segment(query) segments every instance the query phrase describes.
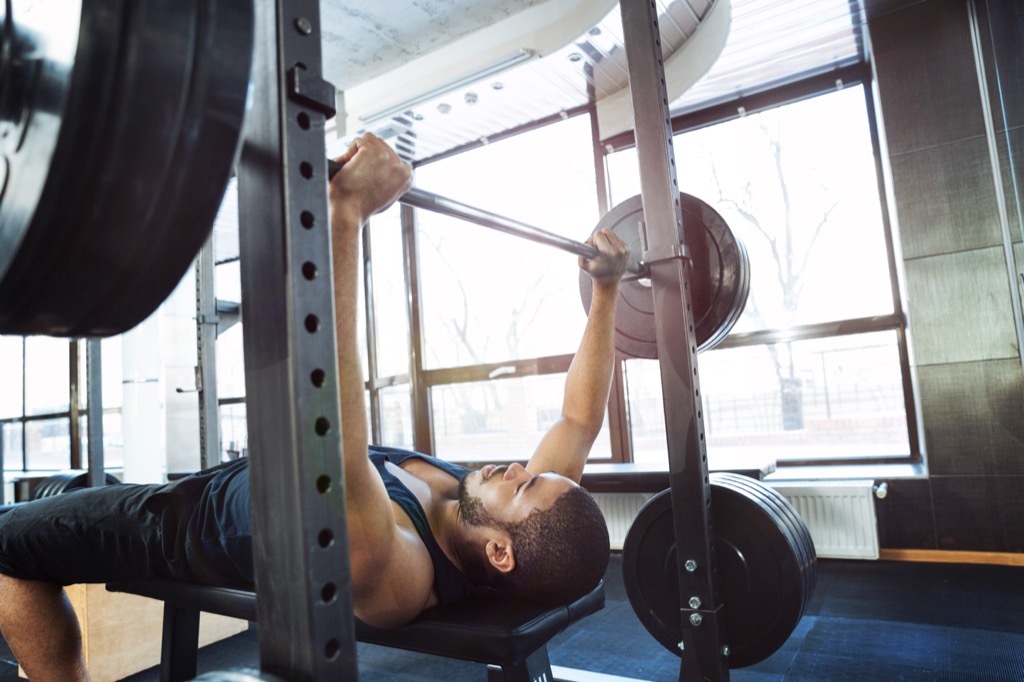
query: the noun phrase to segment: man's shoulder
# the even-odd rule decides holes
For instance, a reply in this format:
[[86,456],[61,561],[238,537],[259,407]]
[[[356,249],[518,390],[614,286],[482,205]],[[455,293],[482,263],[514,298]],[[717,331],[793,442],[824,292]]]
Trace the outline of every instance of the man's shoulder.
[[396,529],[395,540],[382,552],[380,547],[358,547],[353,542],[350,559],[352,570],[353,597],[356,616],[365,623],[378,627],[393,627],[410,621],[431,604],[433,597],[434,569],[429,553],[416,532],[398,525]]

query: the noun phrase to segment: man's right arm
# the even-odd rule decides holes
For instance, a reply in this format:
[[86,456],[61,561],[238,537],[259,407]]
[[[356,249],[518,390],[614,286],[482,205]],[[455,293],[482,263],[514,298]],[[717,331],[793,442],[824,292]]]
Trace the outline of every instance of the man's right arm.
[[354,596],[357,602],[379,584],[374,578],[404,539],[396,525],[393,509],[381,479],[369,459],[363,378],[358,349],[357,312],[360,231],[370,216],[392,204],[411,185],[411,170],[383,141],[368,135],[359,138],[339,161],[344,165],[330,183],[332,250],[338,355],[338,385],[342,426],[342,437],[346,508]]

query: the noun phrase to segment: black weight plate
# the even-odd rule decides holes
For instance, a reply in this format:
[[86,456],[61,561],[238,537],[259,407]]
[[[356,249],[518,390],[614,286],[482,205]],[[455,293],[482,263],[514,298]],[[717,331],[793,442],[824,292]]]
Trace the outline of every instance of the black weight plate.
[[[105,118],[117,65],[123,0],[94,0],[86,10],[78,1],[53,0],[12,7],[6,21],[15,38],[5,42],[0,56],[3,79],[0,83],[3,112],[0,122],[2,147],[6,173],[0,204],[0,334],[18,327],[9,321],[23,304],[23,298],[51,268],[45,258],[55,245],[52,234],[48,240],[45,227],[52,223],[52,214],[67,204],[76,205],[84,183],[64,182],[64,177],[78,171],[87,178],[92,170],[88,163],[99,140],[93,133],[97,122]],[[56,184],[66,186],[57,203],[41,201],[45,188]],[[34,12],[43,12],[52,23],[43,31],[33,30]],[[78,166],[72,170],[69,140],[81,139],[74,156]],[[63,156],[64,164],[53,162]]]
[[747,476],[726,472],[716,472],[716,476],[729,481],[731,485],[745,489],[763,501],[767,508],[773,509],[781,523],[788,529],[790,539],[800,563],[800,567],[804,588],[803,606],[806,607],[812,597],[816,581],[816,555],[809,534],[804,523],[788,500],[774,489]]
[[[88,472],[83,472],[71,477],[59,492],[62,493],[74,490],[83,489],[88,487]],[[119,480],[111,474],[106,473],[104,477],[104,485],[111,485],[120,484]]]
[[776,523],[784,530],[793,552],[797,559],[801,578],[801,587],[803,596],[801,600],[801,614],[806,603],[809,593],[809,579],[807,568],[810,563],[810,558],[803,543],[803,538],[789,516],[778,504],[776,499],[766,493],[765,486],[755,483],[747,477],[725,473],[720,475],[724,476],[723,480],[727,480],[730,486],[743,490],[762,505],[767,513],[771,514]]
[[[87,487],[88,473],[63,472],[50,475],[38,484],[32,494],[32,499],[40,499]],[[105,484],[109,485],[121,483],[113,474],[105,473]]]
[[37,485],[32,495],[32,499],[40,499],[52,496],[61,492],[63,488],[74,475],[69,473],[57,473],[49,476]]
[[[710,349],[724,339],[742,313],[749,293],[749,262],[745,248],[720,215],[710,206],[696,197],[681,192],[684,231],[692,258],[690,285],[691,302],[693,306],[696,338],[699,351]],[[657,349],[653,296],[647,280],[627,280],[622,283],[616,317],[616,348],[628,357],[657,358]],[[642,249],[639,226],[643,221],[642,199],[639,195],[618,204],[600,220],[595,230],[610,228],[629,245],[634,256],[641,257]],[[592,282],[582,270],[580,276],[581,298],[588,313],[592,294]],[[692,234],[702,235],[699,243],[689,244]]]
[[[763,493],[775,500],[788,515],[796,529],[805,553],[809,558],[808,569],[804,572],[808,577],[808,591],[806,602],[810,601],[816,586],[816,574],[817,558],[812,536],[806,524],[795,508],[786,498],[773,488],[764,485],[747,478],[745,483],[756,485],[761,489]],[[718,475],[727,475],[724,472]]]
[[[748,666],[769,656],[784,643],[798,623],[803,609],[804,593],[799,559],[795,554],[788,531],[757,497],[712,473],[711,480],[719,590],[727,632],[722,642],[730,646],[729,666],[734,668]],[[664,491],[650,500],[638,514],[627,536],[623,551],[623,571],[627,594],[639,618],[651,634],[669,650],[678,655],[677,643],[683,639],[670,491]]]
[[58,336],[103,336],[124,332],[148,316],[178,284],[209,232],[239,146],[252,55],[253,11],[250,1],[150,0],[131,2],[96,0],[82,6],[80,38],[59,137],[40,202],[11,266],[0,280],[0,333],[43,334]]

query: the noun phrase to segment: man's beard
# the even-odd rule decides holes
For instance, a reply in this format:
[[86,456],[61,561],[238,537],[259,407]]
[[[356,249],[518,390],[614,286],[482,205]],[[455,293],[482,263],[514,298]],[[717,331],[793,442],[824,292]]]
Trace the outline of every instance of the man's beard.
[[461,515],[468,524],[475,526],[493,526],[497,525],[489,512],[483,508],[483,504],[479,498],[471,494],[468,489],[467,481],[470,476],[466,475],[459,481],[458,492],[458,497]]

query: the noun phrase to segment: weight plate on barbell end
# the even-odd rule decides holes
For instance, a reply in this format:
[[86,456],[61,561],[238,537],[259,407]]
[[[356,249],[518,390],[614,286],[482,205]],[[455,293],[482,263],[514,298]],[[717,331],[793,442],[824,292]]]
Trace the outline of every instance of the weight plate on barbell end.
[[[799,559],[794,551],[788,530],[757,496],[711,473],[712,508],[716,547],[717,585],[721,598],[725,630],[723,643],[730,646],[729,666],[735,668],[751,665],[771,655],[788,639],[801,617],[805,597]],[[679,655],[678,644],[682,637],[677,558],[670,491],[663,491],[650,500],[638,513],[627,535],[623,550],[623,573],[627,594],[638,617],[655,639],[672,652]]]
[[730,481],[737,486],[741,486],[760,496],[766,503],[776,509],[789,528],[801,559],[801,572],[804,578],[805,588],[804,607],[811,601],[816,584],[816,566],[817,560],[815,548],[808,528],[792,504],[783,495],[773,488],[747,476],[729,472],[716,472],[716,476]]
[[[696,339],[699,352],[712,348],[724,339],[741,315],[746,304],[750,284],[749,261],[745,248],[720,215],[711,206],[694,196],[681,192],[684,233],[688,241],[691,234],[703,235],[700,244],[689,244],[692,266],[690,281],[691,302],[693,307]],[[615,324],[617,350],[630,357],[657,358],[657,344],[653,297],[648,280],[626,280],[621,284]],[[594,231],[610,227],[630,247],[633,255],[638,258],[642,255],[640,227],[643,221],[642,198],[638,195],[618,204],[601,219]],[[581,298],[588,313],[592,294],[591,277],[580,271]]]
[[[57,144],[63,110],[66,104],[80,35],[81,0],[52,0],[48,2],[15,1],[3,5],[3,25],[0,31],[0,158],[2,162],[3,177],[0,183],[0,283],[22,245],[46,183],[50,162]],[[117,51],[117,34],[97,27],[99,42],[112,51]]]
[[80,36],[62,111],[57,142],[49,162],[44,186],[6,272],[0,272],[0,333],[45,334],[56,336],[106,336],[126,331],[150,315],[178,284],[207,237],[237,155],[248,94],[254,32],[252,3],[217,0],[92,0],[82,7]]

